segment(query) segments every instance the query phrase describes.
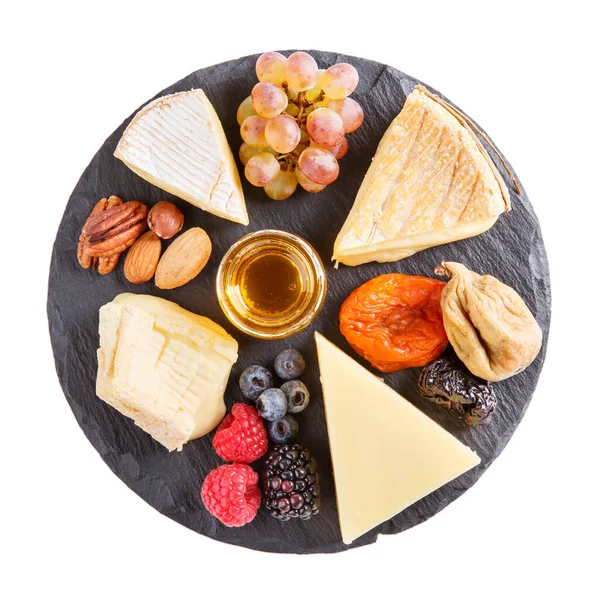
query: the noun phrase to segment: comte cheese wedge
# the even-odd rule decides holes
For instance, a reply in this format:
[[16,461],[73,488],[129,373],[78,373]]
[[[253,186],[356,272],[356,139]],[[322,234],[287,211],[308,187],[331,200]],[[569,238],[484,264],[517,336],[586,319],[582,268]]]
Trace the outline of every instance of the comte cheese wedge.
[[391,518],[420,499],[479,464],[481,460],[475,453],[320,334],[315,333],[335,483],[341,533],[344,543],[349,544],[362,535]]
[[246,225],[249,223],[245,202],[237,167],[218,116],[204,92],[198,89],[162,97],[148,104],[137,113],[122,135],[114,154],[139,176],[160,188],[179,197],[204,210],[223,218]]
[[96,392],[100,398],[126,416],[169,450],[181,450],[186,442],[206,434],[219,424],[225,414],[224,393],[232,366],[237,359],[238,344],[226,331],[209,319],[190,312],[169,301],[154,296],[123,293],[100,309],[97,387]]
[[464,117],[448,104],[420,85],[407,98],[403,108],[384,134],[350,212],[335,242],[332,259],[351,266],[373,261],[384,262],[396,261],[430,247],[478,235],[489,229],[503,212],[510,210],[510,197],[503,180],[487,152]]

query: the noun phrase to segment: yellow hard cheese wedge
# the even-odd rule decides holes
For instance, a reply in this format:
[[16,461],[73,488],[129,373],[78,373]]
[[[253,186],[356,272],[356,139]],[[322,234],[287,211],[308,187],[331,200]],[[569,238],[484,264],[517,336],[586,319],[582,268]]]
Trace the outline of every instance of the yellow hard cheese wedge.
[[202,90],[192,90],[159,98],[146,106],[137,113],[122,135],[114,155],[141,177],[160,188],[181,198],[200,208],[216,215],[245,225],[249,223],[244,197],[236,165],[219,119],[212,105]]
[[465,120],[459,113],[420,85],[408,97],[402,110],[392,122],[382,138],[347,219],[335,241],[333,259],[351,266],[373,261],[384,262],[396,261],[427,248],[477,235],[492,227],[500,214],[510,209],[510,197],[504,182],[487,152]]
[[315,333],[335,483],[342,540],[347,544],[394,516],[412,504],[480,463],[479,456],[321,335]]
[[219,424],[226,412],[223,397],[231,368],[237,359],[238,344],[226,331],[209,319],[190,312],[169,301],[154,296],[123,293],[100,309],[100,346],[98,353],[97,396],[126,416],[169,450],[180,450],[186,442],[206,434]]

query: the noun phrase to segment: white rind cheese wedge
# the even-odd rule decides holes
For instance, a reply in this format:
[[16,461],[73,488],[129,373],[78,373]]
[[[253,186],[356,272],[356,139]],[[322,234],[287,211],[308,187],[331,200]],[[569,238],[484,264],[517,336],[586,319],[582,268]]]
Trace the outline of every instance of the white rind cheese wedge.
[[384,262],[396,261],[430,247],[478,235],[493,226],[500,214],[510,209],[510,197],[503,180],[485,149],[472,130],[457,112],[420,85],[408,97],[402,110],[390,125],[380,142],[370,167],[360,188],[350,213],[335,242],[332,259],[351,266],[373,261]]
[[126,416],[169,450],[180,450],[186,442],[204,435],[216,427],[225,415],[224,394],[231,368],[237,359],[238,344],[226,331],[209,319],[190,312],[169,301],[152,296],[124,293],[100,308],[100,346],[98,353],[97,395]]
[[219,119],[212,105],[202,90],[192,90],[159,98],[146,106],[137,113],[122,135],[114,154],[138,175],[160,188],[183,199],[200,208],[218,216],[245,225],[249,223],[244,197],[236,164]]
[[479,457],[440,426],[321,335],[315,333],[333,468],[340,525],[343,542],[348,544],[380,524],[390,519],[409,506],[480,463]]

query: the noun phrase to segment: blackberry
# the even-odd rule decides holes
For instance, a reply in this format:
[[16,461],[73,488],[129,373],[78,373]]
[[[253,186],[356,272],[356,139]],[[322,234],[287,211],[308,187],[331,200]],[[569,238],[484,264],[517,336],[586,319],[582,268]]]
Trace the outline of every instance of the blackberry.
[[265,505],[271,515],[281,520],[286,521],[292,518],[309,519],[314,515],[318,514],[321,504],[319,480],[316,461],[311,455],[309,450],[300,444],[277,445],[267,456],[262,478]]

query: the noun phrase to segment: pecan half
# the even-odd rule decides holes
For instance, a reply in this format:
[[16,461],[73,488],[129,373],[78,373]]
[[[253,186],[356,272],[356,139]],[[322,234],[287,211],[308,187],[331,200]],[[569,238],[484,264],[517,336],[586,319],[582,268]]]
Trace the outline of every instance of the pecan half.
[[78,262],[84,268],[97,268],[99,273],[103,275],[110,273],[116,267],[121,252],[131,246],[147,227],[148,207],[142,203],[137,201],[124,202],[116,196],[112,196],[108,199],[104,198],[97,203],[82,229],[78,246]]

